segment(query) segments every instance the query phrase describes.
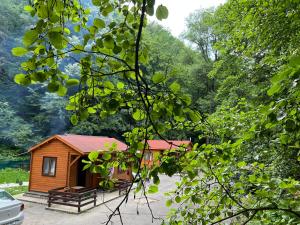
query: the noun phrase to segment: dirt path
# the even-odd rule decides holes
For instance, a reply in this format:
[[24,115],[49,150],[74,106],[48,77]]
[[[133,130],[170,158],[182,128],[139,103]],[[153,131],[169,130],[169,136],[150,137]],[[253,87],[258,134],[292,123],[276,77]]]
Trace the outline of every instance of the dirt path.
[[[24,225],[94,225],[98,224],[101,225],[108,220],[107,219],[111,212],[123,198],[119,198],[115,200],[99,206],[81,214],[77,215],[46,210],[44,205],[33,203],[25,203],[25,216]],[[152,223],[150,211],[144,198],[138,194],[134,200],[133,192],[131,193],[127,204],[123,205],[120,210],[122,215],[123,223],[126,225],[157,225],[161,224],[161,220],[156,220]],[[151,207],[155,216],[162,218],[166,216],[168,209],[165,205],[165,198],[163,193],[170,190],[174,187],[174,183],[179,177],[162,177],[160,187],[159,185],[160,193],[149,195],[149,199]],[[111,225],[121,225],[119,216],[115,216],[110,224]]]
[[28,186],[29,182],[22,182],[22,185],[21,185],[17,183],[6,183],[0,184],[0,189],[13,187],[24,186]]

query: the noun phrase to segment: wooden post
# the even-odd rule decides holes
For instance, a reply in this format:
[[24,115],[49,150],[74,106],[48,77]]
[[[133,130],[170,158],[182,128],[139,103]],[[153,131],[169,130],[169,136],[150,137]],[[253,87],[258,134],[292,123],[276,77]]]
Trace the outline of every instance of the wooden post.
[[48,198],[48,207],[51,207],[51,193],[49,193]]
[[79,195],[78,198],[78,213],[80,213],[81,209],[81,195]]
[[70,172],[71,164],[70,166],[71,158],[70,152],[68,152],[68,157],[67,170],[66,185],[66,187],[69,187],[70,179]]

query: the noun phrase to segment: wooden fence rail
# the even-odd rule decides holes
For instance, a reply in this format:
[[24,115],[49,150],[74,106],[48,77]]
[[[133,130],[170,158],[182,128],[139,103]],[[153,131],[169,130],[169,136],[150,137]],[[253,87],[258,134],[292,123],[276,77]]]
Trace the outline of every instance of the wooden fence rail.
[[63,187],[54,189],[48,191],[48,207],[51,207],[51,204],[56,204],[68,206],[77,207],[78,208],[78,212],[81,212],[81,207],[82,207],[89,204],[94,203],[94,206],[96,206],[97,193],[97,189],[85,188],[82,189],[75,192],[73,192],[69,189],[64,188],[66,187]]

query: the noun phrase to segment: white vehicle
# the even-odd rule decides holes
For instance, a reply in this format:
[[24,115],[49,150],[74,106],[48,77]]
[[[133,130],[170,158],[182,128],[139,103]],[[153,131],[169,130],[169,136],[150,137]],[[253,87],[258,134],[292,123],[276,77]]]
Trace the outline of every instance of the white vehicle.
[[5,191],[0,189],[0,225],[17,225],[22,224],[22,223],[24,219],[24,211],[23,213],[24,208],[24,204],[21,202],[13,198],[10,194]]

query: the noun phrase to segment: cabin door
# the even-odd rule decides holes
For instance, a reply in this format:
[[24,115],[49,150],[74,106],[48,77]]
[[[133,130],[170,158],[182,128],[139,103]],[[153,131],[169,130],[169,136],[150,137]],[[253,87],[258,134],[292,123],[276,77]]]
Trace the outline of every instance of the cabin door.
[[86,170],[83,170],[83,168],[85,164],[82,163],[80,159],[79,167],[78,165],[78,170],[77,185],[80,186],[86,186]]

